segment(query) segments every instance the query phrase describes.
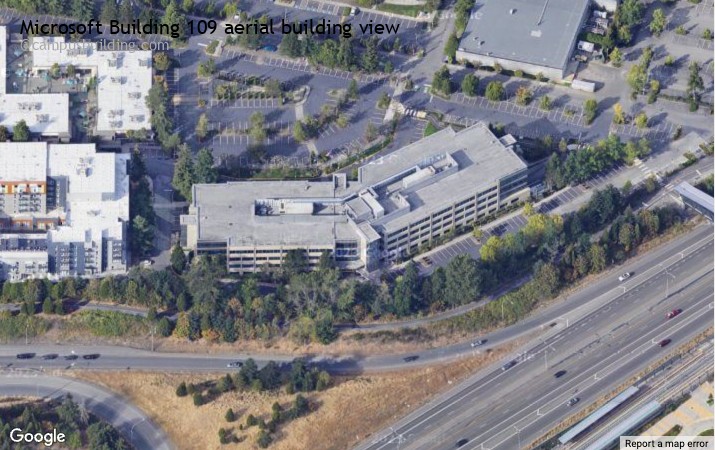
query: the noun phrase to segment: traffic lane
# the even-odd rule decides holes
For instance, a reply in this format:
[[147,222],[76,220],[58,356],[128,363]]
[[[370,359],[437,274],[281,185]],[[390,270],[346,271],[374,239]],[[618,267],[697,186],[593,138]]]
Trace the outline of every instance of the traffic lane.
[[118,395],[92,384],[63,378],[40,375],[41,376],[3,377],[0,383],[0,395],[7,396],[24,396],[50,398],[60,398],[68,394],[72,395],[74,401],[83,406],[89,411],[112,425],[135,448],[141,450],[168,450],[174,448],[168,438],[160,427],[154,424],[151,419],[136,407]]
[[[523,443],[531,442],[544,434],[546,430],[551,429],[560,423],[567,417],[586,407],[603,396],[605,392],[610,392],[622,383],[642,370],[666,356],[669,348],[674,348],[687,342],[698,334],[713,326],[712,315],[712,286],[711,284],[709,304],[705,305],[701,304],[694,308],[697,313],[692,316],[693,320],[670,330],[664,330],[661,335],[666,336],[672,341],[666,348],[662,349],[654,342],[641,339],[641,346],[634,357],[626,357],[616,371],[608,376],[599,375],[598,379],[592,378],[576,392],[563,397],[570,399],[569,395],[578,396],[580,408],[576,409],[570,408],[563,403],[556,406],[555,410],[540,409],[541,416],[531,413],[526,421],[517,424],[518,434],[515,429],[508,437],[503,432],[496,436],[490,441],[483,441],[488,448],[493,449],[503,448],[510,449],[518,445],[518,439]],[[661,338],[656,335],[651,339],[657,341]],[[643,326],[642,331],[647,332],[647,326]],[[622,344],[628,344],[627,340],[623,340]]]
[[[533,380],[525,381],[517,377],[526,377],[532,372],[527,364],[519,364],[505,372],[493,371],[477,382],[463,391],[456,394],[446,402],[441,403],[401,428],[395,426],[395,432],[406,436],[418,427],[425,427],[424,422],[428,420],[440,420],[433,417],[443,417],[444,421],[436,428],[443,427],[454,419],[461,423],[460,419],[450,416],[461,408],[469,408],[469,405],[475,405],[484,404],[493,405],[504,397],[500,394],[491,404],[487,399],[490,391],[483,390],[491,386],[495,387],[495,383],[500,383],[499,390],[493,392],[515,392],[526,383],[531,384]],[[592,336],[594,332],[599,326],[609,330],[611,322],[610,317],[602,316],[599,320],[597,315],[596,322],[587,317],[581,323],[590,324],[588,328],[582,329],[580,325],[572,327],[560,333],[547,343],[560,341],[571,344],[575,342],[577,337],[583,335],[587,337]],[[640,297],[647,300],[643,302],[621,302],[620,309],[627,309],[636,306],[644,312],[648,311],[652,304],[660,301],[653,294],[658,291],[654,285],[647,290],[643,290]],[[708,279],[702,279],[697,283],[710,285],[705,289],[712,293],[712,277]],[[474,417],[476,411],[469,410],[467,416]],[[534,349],[531,353],[537,352],[545,346],[541,345]],[[518,359],[519,355],[513,355],[513,359]],[[373,448],[391,448],[382,446]],[[659,316],[661,321],[665,316]],[[585,344],[582,339],[581,346]],[[622,315],[622,310],[617,312]],[[542,364],[541,359],[537,363]],[[707,253],[712,257],[711,252]]]
[[[655,342],[666,336],[674,341],[670,345],[676,346],[687,341],[686,337],[693,335],[712,324],[712,317],[702,312],[710,310],[712,299],[712,279],[698,283],[698,288],[690,292],[695,300],[688,304],[680,320],[666,321],[662,315],[657,318],[649,317],[612,342],[607,339],[599,340],[598,345],[591,345],[587,353],[573,352],[572,339],[564,339],[559,342],[569,344],[563,351],[571,354],[563,361],[557,360],[546,369],[543,358],[538,354],[531,355],[523,362],[502,374],[497,374],[492,383],[482,386],[482,390],[472,392],[470,396],[455,404],[432,419],[440,424],[423,424],[418,432],[428,429],[439,429],[437,435],[447,437],[443,442],[435,442],[432,432],[418,440],[408,433],[402,435],[409,441],[401,448],[439,448],[443,445],[451,448],[459,439],[468,438],[478,449],[482,444],[487,448],[516,448],[518,437],[515,430],[509,431],[509,427],[515,425],[520,429],[535,420],[542,422],[551,415],[561,417],[579,410],[565,405],[568,399],[578,395],[583,401],[580,406],[585,407],[589,399],[586,394],[593,394],[592,401],[609,390],[602,386],[610,373],[615,372],[619,380],[627,377],[663,356]],[[563,377],[556,379],[553,374],[560,370],[567,370]],[[531,438],[522,431],[521,438]],[[594,379],[594,374],[599,374],[598,380]],[[547,428],[540,428],[542,433]]]

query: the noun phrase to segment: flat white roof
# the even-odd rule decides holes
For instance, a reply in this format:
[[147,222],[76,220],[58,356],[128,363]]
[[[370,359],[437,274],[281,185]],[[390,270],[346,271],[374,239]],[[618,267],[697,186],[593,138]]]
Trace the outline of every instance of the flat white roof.
[[7,27],[0,26],[0,88],[0,124],[11,130],[20,119],[25,121],[32,132],[47,135],[70,135],[69,114],[69,99],[67,94],[50,94],[46,93],[30,94],[8,94],[6,85],[8,71],[7,56]]
[[47,144],[43,142],[36,142],[22,143],[8,142],[0,145],[0,175],[0,181],[45,181],[47,174]]
[[87,42],[65,42],[64,37],[34,37],[32,46],[33,68],[47,69],[56,63],[61,66],[73,65],[79,68],[94,70],[97,81],[97,97],[98,101],[97,124],[97,132],[119,132],[130,130],[150,129],[150,112],[145,102],[145,98],[152,86],[152,51],[99,51],[97,43]]

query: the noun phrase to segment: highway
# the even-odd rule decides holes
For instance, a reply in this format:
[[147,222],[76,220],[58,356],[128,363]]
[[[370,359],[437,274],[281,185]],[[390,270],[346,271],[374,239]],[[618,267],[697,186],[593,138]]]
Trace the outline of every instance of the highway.
[[110,424],[122,434],[132,446],[138,450],[168,450],[173,448],[163,430],[141,411],[122,397],[93,384],[76,380],[53,376],[33,374],[29,373],[24,376],[17,374],[2,377],[0,384],[0,396],[25,396],[51,398],[59,398],[69,393],[78,404],[83,406],[91,413],[104,420]]
[[[713,254],[712,239],[664,271],[625,287],[623,294],[550,337],[537,343],[520,355],[514,355],[517,365],[505,371],[501,371],[501,361],[395,424],[370,438],[358,448],[362,450],[403,449],[453,449],[460,440],[468,439],[461,448],[472,450],[522,448],[545,432],[663,357],[671,350],[713,325]],[[682,313],[673,319],[666,319],[665,314],[676,308],[683,309]],[[572,407],[567,406],[566,401],[577,396],[581,400]],[[657,343],[664,339],[672,339],[666,348],[660,348]],[[559,379],[553,375],[560,371],[567,371]],[[671,280],[666,297],[665,279]]]

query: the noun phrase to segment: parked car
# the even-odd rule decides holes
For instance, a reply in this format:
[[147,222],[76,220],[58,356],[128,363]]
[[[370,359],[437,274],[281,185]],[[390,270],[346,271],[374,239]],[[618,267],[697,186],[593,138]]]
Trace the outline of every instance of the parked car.
[[623,274],[618,278],[620,282],[622,282],[626,280],[631,277],[631,273],[629,272],[627,272]]
[[42,356],[43,361],[44,360],[53,360],[57,358],[58,356],[58,354],[46,354]]
[[86,354],[81,357],[86,360],[91,360],[98,359],[100,356],[100,354],[96,353],[92,354]]
[[21,353],[16,355],[17,359],[30,359],[34,358],[36,354],[34,353]]
[[64,356],[64,359],[67,360],[71,361],[76,360],[78,359],[78,355],[74,354],[72,354]]

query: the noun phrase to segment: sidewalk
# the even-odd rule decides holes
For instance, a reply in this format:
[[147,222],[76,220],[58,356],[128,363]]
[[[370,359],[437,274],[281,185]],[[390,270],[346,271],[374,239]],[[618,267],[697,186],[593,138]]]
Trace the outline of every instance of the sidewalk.
[[678,407],[677,409],[663,418],[643,433],[642,436],[662,436],[677,425],[682,427],[679,436],[695,436],[708,429],[713,429],[713,406],[707,404],[708,396],[713,393],[713,385],[708,382],[699,387],[692,393],[691,398]]

